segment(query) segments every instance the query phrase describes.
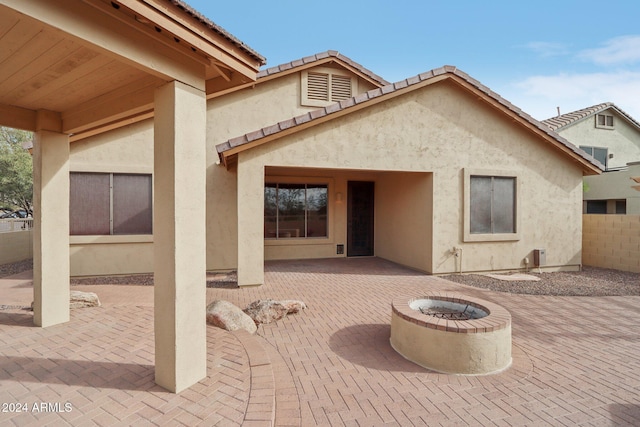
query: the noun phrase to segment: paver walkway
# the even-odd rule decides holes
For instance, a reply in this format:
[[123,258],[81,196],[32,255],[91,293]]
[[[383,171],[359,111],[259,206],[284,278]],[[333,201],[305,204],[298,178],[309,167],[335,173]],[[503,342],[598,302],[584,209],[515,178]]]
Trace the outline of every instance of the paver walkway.
[[[153,289],[140,286],[85,286],[98,293],[104,307],[73,310],[71,322],[45,329],[31,327],[31,313],[16,308],[0,310],[0,404],[49,402],[70,403],[72,411],[16,413],[0,412],[0,425],[239,425],[330,425],[334,426],[437,425],[640,425],[640,297],[551,297],[502,294],[468,287],[417,273],[377,258],[274,262],[266,263],[266,286],[244,289],[207,289],[207,299],[225,299],[242,307],[257,298],[301,299],[310,307],[303,312],[259,328],[258,336],[236,335],[208,326],[208,377],[180,395],[169,394],[153,384]],[[391,301],[397,294],[420,294],[429,289],[464,293],[500,304],[513,314],[513,367],[500,374],[473,377],[436,374],[403,359],[389,345]],[[26,286],[0,280],[0,306],[21,291]]]

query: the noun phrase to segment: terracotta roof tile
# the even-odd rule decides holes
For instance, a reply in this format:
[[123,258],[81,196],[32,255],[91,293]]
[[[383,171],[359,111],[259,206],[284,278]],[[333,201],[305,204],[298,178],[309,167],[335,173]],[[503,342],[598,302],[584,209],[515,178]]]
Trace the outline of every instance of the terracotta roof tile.
[[[402,90],[441,75],[449,74],[463,80],[473,87],[485,94],[488,98],[492,99],[512,112],[560,144],[567,148],[577,156],[586,160],[601,170],[605,170],[603,166],[597,161],[551,129],[548,125],[543,124],[493,91],[465,73],[452,66],[444,66],[416,76],[399,82],[371,90],[348,100],[341,101],[290,120],[285,121],[278,124],[282,131],[303,123],[308,123],[318,119],[338,112],[347,110],[359,104],[365,104],[370,101]],[[253,133],[238,137],[216,146],[217,151],[222,158],[224,152],[247,142],[249,135],[253,137],[257,133]],[[275,132],[269,132],[270,136]]]
[[637,121],[627,113],[611,102],[606,102],[585,108],[543,120],[541,122],[553,130],[557,131],[590,117],[596,114],[611,108],[630,121],[636,128],[640,129],[640,123]]
[[255,59],[262,65],[266,64],[266,59],[261,55],[234,36],[223,28],[216,24],[184,1],[182,0],[166,0],[170,3],[176,6],[182,10],[200,23],[204,24],[212,30],[228,40],[243,51],[251,56]]
[[334,50],[330,50],[309,56],[263,70],[258,73],[258,79],[267,77],[286,71],[300,67],[330,58],[334,58],[351,67],[381,85],[389,85],[388,81],[347,57]]

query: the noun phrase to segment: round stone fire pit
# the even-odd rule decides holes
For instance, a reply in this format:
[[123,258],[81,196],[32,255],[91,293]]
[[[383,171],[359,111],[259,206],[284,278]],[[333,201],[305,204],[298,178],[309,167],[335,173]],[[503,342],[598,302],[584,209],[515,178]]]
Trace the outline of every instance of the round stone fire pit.
[[395,299],[392,304],[391,336],[390,341],[393,348],[405,358],[421,366],[438,372],[471,375],[479,375],[499,372],[509,367],[511,363],[511,317],[508,311],[496,304],[486,301],[457,294],[441,293],[432,293],[417,298],[405,297]]

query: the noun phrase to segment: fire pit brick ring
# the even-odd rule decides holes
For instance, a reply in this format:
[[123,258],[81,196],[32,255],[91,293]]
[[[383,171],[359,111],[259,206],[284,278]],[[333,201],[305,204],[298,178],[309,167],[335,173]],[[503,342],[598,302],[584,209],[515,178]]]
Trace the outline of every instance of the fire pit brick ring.
[[511,315],[506,309],[494,303],[458,294],[448,293],[428,293],[419,297],[400,297],[393,300],[392,305],[391,334],[390,343],[397,352],[407,359],[428,369],[443,373],[467,375],[483,375],[505,371],[512,364],[511,349]]

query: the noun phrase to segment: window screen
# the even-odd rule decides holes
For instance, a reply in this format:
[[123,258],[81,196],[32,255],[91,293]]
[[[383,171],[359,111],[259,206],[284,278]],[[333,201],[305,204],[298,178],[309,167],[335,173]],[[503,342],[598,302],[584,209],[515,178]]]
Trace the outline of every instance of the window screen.
[[71,172],[70,177],[70,235],[77,235],[144,234],[152,234],[152,177],[148,174],[121,174],[99,173],[85,173]]
[[516,178],[510,177],[476,176],[471,176],[470,185],[470,233],[475,234],[491,234],[516,233]]

